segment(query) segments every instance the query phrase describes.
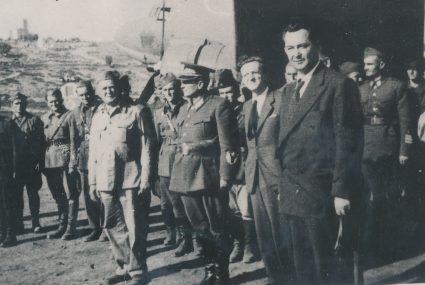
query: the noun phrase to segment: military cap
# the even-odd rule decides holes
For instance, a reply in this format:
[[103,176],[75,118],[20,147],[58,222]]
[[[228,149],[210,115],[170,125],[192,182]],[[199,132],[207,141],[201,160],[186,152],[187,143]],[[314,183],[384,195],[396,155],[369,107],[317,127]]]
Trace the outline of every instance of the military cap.
[[176,76],[172,73],[171,72],[164,74],[162,77],[162,86],[164,86],[170,83],[173,83],[177,81],[178,80]]
[[410,69],[423,70],[424,67],[423,60],[412,60],[414,61],[410,61],[406,66],[406,69]]
[[217,71],[218,75],[218,80],[217,87],[220,88],[233,87],[237,85],[237,81],[234,78],[232,71],[229,69],[223,69]]
[[11,101],[9,102],[14,102],[16,100],[26,101],[27,100],[27,96],[26,96],[23,94],[19,92],[16,93],[10,96],[9,100]]
[[384,57],[384,53],[380,50],[378,48],[372,47],[366,47],[364,50],[364,58],[368,57],[369,56],[377,56],[381,58],[382,58]]
[[339,68],[341,73],[345,75],[349,74],[353,72],[361,72],[362,70],[362,68],[360,64],[356,62],[353,62],[347,61],[343,63],[342,63]]
[[184,62],[181,63],[184,65],[184,70],[182,74],[180,74],[179,79],[180,79],[182,83],[187,83],[196,81],[200,79],[204,79],[209,78],[209,73],[214,72],[214,70],[210,68],[201,65]]

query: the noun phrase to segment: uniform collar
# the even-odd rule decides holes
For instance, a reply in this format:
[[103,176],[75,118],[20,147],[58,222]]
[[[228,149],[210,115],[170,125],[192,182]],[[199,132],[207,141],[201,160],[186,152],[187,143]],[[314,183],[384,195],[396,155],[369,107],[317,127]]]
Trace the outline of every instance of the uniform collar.
[[188,109],[189,110],[193,108],[194,109],[197,111],[203,104],[205,101],[204,96],[197,96],[197,97],[193,99],[188,101],[189,104]]
[[12,120],[21,120],[27,117],[28,115],[28,113],[27,112],[23,112],[23,113],[21,117],[19,117],[14,114],[12,114]]
[[383,80],[381,75],[373,79],[370,83],[370,87],[373,88],[375,87],[376,88],[380,87],[382,84],[382,82]]
[[49,111],[49,113],[48,117],[51,118],[53,116],[57,117],[58,118],[59,118],[68,111],[66,110],[68,109],[64,108],[60,111],[62,112],[56,113],[58,112]]

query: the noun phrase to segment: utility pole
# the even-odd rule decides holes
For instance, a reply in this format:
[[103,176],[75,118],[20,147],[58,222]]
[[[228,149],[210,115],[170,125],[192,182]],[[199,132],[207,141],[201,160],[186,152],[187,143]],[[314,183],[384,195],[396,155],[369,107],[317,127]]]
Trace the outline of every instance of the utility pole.
[[161,44],[160,57],[162,61],[162,59],[164,54],[165,44],[165,20],[166,22],[165,14],[166,12],[170,12],[171,10],[171,8],[165,6],[165,0],[163,0],[162,6],[158,14],[157,19],[157,20],[162,22],[162,29],[161,40]]

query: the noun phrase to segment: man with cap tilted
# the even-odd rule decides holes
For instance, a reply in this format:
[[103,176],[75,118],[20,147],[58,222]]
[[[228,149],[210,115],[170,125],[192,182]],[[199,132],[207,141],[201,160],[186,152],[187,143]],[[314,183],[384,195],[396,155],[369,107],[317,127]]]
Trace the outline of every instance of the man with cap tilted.
[[233,249],[230,255],[230,263],[242,260],[246,263],[250,263],[254,261],[259,257],[256,248],[256,243],[255,228],[252,210],[251,198],[245,186],[245,163],[248,153],[245,134],[245,117],[243,111],[243,104],[237,100],[240,95],[238,82],[234,78],[231,69],[223,69],[216,72],[218,75],[218,80],[217,84],[219,95],[230,103],[232,107],[238,122],[239,135],[241,144],[240,151],[241,158],[239,162],[235,178],[229,191],[229,204],[232,214],[233,219],[231,222],[232,235],[234,239],[233,245]]
[[354,81],[359,85],[363,82],[362,69],[361,65],[359,63],[355,62],[345,61],[347,62],[342,63],[339,68],[341,73],[346,76],[350,78]]
[[103,101],[93,116],[90,132],[88,171],[90,190],[90,195],[93,200],[100,198],[104,206],[104,230],[109,238],[111,247],[117,266],[115,274],[108,279],[108,283],[115,283],[132,279],[130,284],[139,285],[146,284],[148,270],[146,262],[147,254],[148,215],[151,197],[150,192],[153,179],[153,152],[156,147],[155,129],[150,109],[142,105],[135,105],[127,100],[122,101],[119,79],[115,72],[107,71],[99,82],[99,94]]
[[[75,148],[74,152],[78,155],[76,156],[71,156],[70,167],[70,172],[78,172],[77,178],[78,180],[77,186],[79,187],[79,192],[84,194],[85,207],[91,231],[84,241],[89,242],[99,239],[102,232],[101,223],[101,205],[100,201],[94,201],[90,199],[88,179],[88,158],[89,146],[90,130],[92,118],[100,103],[95,95],[95,91],[90,81],[80,81],[76,83],[75,90],[81,104],[70,112],[69,118],[72,123],[71,134],[71,139]],[[75,235],[75,216],[74,220],[70,222],[73,223],[70,234]],[[78,206],[74,208],[78,210]]]
[[[48,106],[50,110],[41,117],[43,123],[45,142],[45,150],[43,174],[45,175],[49,189],[57,205],[59,214],[59,224],[58,229],[48,235],[48,239],[54,239],[61,238],[65,240],[72,239],[75,231],[74,227],[78,214],[78,205],[79,193],[76,184],[75,172],[69,172],[71,157],[77,155],[71,151],[75,150],[71,145],[73,142],[70,137],[70,131],[71,127],[69,117],[69,110],[65,107],[60,89],[49,90],[45,98]],[[64,176],[67,184],[66,188],[63,186]]]
[[16,244],[15,223],[15,215],[16,211],[13,207],[16,198],[10,185],[12,181],[14,168],[13,148],[12,144],[11,125],[10,119],[4,116],[0,116],[0,243],[2,247],[8,247]]
[[360,88],[361,100],[364,116],[364,147],[362,168],[366,186],[366,219],[363,239],[365,243],[363,251],[370,257],[366,260],[369,266],[373,266],[375,261],[390,261],[394,257],[398,218],[395,214],[401,193],[399,186],[400,168],[406,166],[409,158],[413,139],[411,133],[411,114],[406,85],[397,79],[386,76],[384,72],[386,65],[385,57],[382,51],[372,47],[367,47],[364,51],[364,69],[367,80]]
[[166,226],[167,235],[164,241],[164,245],[168,246],[176,244],[176,227],[177,229],[177,242],[178,246],[175,252],[175,256],[178,257],[193,251],[193,245],[190,224],[187,218],[181,198],[180,193],[169,190],[170,180],[174,160],[177,150],[177,128],[176,119],[182,106],[185,102],[182,97],[182,92],[180,88],[180,81],[171,73],[167,73],[162,76],[162,93],[163,107],[154,110],[154,118],[157,136],[159,141],[160,147],[158,163],[158,171],[161,201],[161,209],[164,222]]
[[11,128],[14,156],[14,177],[12,183],[13,192],[15,196],[14,203],[16,203],[16,219],[17,233],[21,232],[24,228],[23,221],[23,215],[24,201],[23,197],[24,187],[26,188],[31,216],[32,222],[32,230],[36,233],[40,233],[42,229],[39,222],[40,198],[38,192],[42,185],[41,170],[44,164],[44,141],[43,124],[40,118],[26,111],[27,105],[27,97],[19,92],[10,97],[11,107],[13,114],[11,120]]
[[207,95],[207,89],[211,69],[198,65],[186,63],[184,72],[180,77],[184,96],[187,101],[181,108],[176,120],[178,131],[178,149],[173,166],[170,184],[170,190],[181,193],[181,197],[190,223],[198,235],[198,240],[203,246],[207,261],[213,264],[206,267],[206,275],[201,284],[228,284],[229,276],[228,266],[229,262],[230,245],[228,239],[228,189],[233,178],[234,167],[238,159],[239,143],[238,129],[236,119],[229,103],[219,96]]

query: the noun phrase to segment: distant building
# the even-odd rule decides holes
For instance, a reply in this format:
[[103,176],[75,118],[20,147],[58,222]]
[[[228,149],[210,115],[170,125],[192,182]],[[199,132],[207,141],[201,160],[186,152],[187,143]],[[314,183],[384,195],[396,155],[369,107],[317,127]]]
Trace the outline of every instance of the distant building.
[[31,34],[29,31],[28,26],[28,22],[25,18],[23,21],[23,27],[17,29],[17,39],[21,41],[37,41],[38,39],[38,35],[36,34]]

